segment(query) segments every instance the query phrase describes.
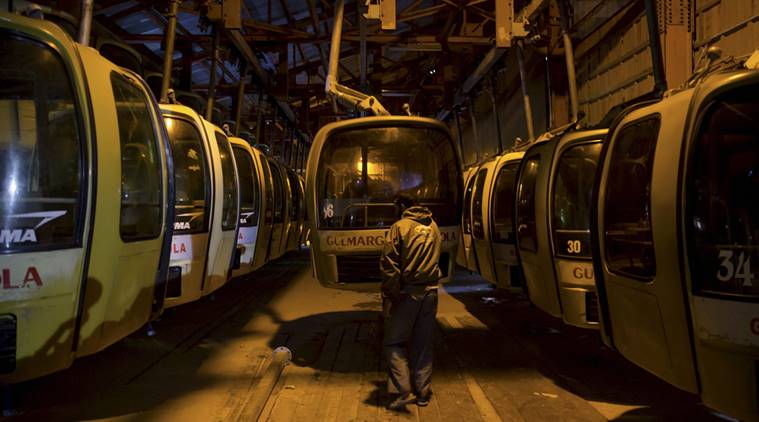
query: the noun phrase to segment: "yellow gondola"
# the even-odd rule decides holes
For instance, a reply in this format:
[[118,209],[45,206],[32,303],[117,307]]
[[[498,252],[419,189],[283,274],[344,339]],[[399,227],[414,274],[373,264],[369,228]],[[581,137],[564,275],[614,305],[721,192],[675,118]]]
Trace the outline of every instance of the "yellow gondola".
[[459,241],[462,178],[459,158],[447,128],[438,121],[426,118],[403,116],[379,116],[353,119],[329,124],[321,128],[315,137],[309,156],[306,180],[307,204],[311,228],[311,251],[316,277],[324,286],[360,290],[377,289],[376,282],[380,281],[379,258],[386,231],[398,218],[393,202],[395,195],[402,194],[413,196],[423,205],[431,209],[443,235],[443,252],[439,263],[447,281],[452,273]]
[[517,170],[524,154],[522,151],[512,151],[500,155],[480,165],[474,178],[471,206],[471,224],[472,247],[479,274],[486,280],[501,288],[518,287],[520,281],[513,228],[514,194]]
[[750,265],[759,261],[758,223],[759,122],[759,70],[745,68],[740,62],[725,60],[696,73],[686,88],[670,92],[662,100],[627,109],[610,130],[609,139],[603,150],[593,218],[596,284],[600,295],[603,340],[635,363],[680,388],[700,394],[705,404],[739,419],[759,420],[757,364],[759,357],[759,280]]
[[600,149],[607,130],[568,131],[562,128],[541,138],[525,152],[519,176],[516,213],[518,252],[530,300],[539,308],[552,315],[561,318],[568,324],[586,328],[598,327],[598,314],[590,244],[590,203]]
[[[175,168],[176,194],[176,214],[172,243],[166,306],[171,307],[194,301],[222,285],[218,279],[226,276],[227,266],[223,264],[224,256],[230,257],[229,235],[222,231],[222,219],[226,223],[227,232],[235,229],[227,220],[236,205],[231,203],[224,210],[221,202],[230,200],[223,192],[222,182],[230,180],[232,170],[227,160],[227,168],[222,168],[222,161],[219,157],[220,148],[216,138],[220,130],[205,120],[191,108],[175,104],[161,104],[161,110],[171,142]],[[217,254],[221,255],[221,264],[215,264]],[[222,250],[217,250],[223,243]]]
[[94,49],[74,43],[63,30],[51,23],[0,12],[1,52],[4,59],[0,67],[3,91],[0,97],[0,114],[5,120],[0,137],[0,159],[4,196],[2,238],[0,260],[0,351],[0,383],[14,383],[68,367],[75,357],[95,353],[141,327],[160,309],[165,291],[165,256],[167,262],[173,205],[167,140],[156,102],[139,76],[104,59]]
[[265,201],[262,196],[265,191],[259,156],[260,152],[255,151],[243,138],[229,137],[237,166],[240,183],[240,226],[237,239],[237,245],[242,248],[241,253],[239,268],[233,270],[232,276],[234,277],[247,274],[260,267],[265,261],[256,264],[256,255],[260,252],[256,249],[260,247],[259,236],[260,230],[264,223],[262,210],[265,206]]

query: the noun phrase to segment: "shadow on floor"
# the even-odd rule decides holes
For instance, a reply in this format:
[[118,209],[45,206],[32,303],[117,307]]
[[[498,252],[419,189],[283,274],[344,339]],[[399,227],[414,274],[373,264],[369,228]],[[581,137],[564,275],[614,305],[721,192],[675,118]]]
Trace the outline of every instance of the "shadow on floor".
[[[451,296],[462,303],[470,313],[501,338],[513,342],[540,371],[558,385],[585,400],[642,407],[624,414],[621,420],[672,420],[719,420],[701,404],[698,396],[679,390],[636,366],[603,345],[597,332],[565,325],[561,320],[552,317],[531,305],[525,295],[494,289],[481,278],[466,271],[458,271],[452,283],[445,288]],[[510,347],[501,342],[496,347]]]

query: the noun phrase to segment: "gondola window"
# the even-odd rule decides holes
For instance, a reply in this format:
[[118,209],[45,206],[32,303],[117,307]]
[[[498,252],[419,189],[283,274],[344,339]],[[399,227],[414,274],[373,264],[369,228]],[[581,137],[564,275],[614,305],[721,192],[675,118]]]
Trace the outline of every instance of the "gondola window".
[[612,148],[609,158],[609,172],[605,189],[604,227],[605,251],[609,271],[644,281],[649,281],[655,276],[656,266],[651,221],[651,187],[655,148],[660,126],[660,120],[657,116],[632,123],[621,129]]
[[133,241],[158,237],[161,233],[162,225],[162,184],[160,152],[149,104],[146,95],[139,87],[125,77],[114,72],[111,78],[116,107],[121,149],[122,167],[120,231],[123,241]]
[[535,194],[538,171],[540,163],[540,155],[529,157],[523,164],[525,166],[519,181],[518,191],[517,214],[517,232],[519,247],[520,249],[530,251],[537,251],[538,244],[536,230],[536,199]]
[[492,240],[497,243],[513,244],[514,240],[513,233],[513,219],[514,197],[514,191],[519,163],[511,163],[503,166],[499,172],[496,181],[493,199],[493,232]]
[[81,131],[81,113],[77,105],[67,71],[60,57],[51,48],[29,40],[4,34],[0,48],[0,54],[4,58],[0,66],[0,164],[0,178],[2,182],[3,206],[0,212],[0,252],[42,248],[57,248],[70,247],[78,240],[80,232],[80,213],[84,138]]
[[238,174],[240,186],[240,194],[241,198],[240,207],[240,227],[250,227],[258,225],[258,212],[259,192],[258,178],[253,165],[250,155],[245,149],[238,147],[233,147],[234,155],[238,170]]
[[237,184],[235,180],[235,167],[229,143],[225,135],[215,131],[215,138],[219,149],[222,172],[222,178],[223,188],[222,193],[223,197],[222,204],[222,231],[234,230],[237,224],[238,200],[238,195]]
[[193,124],[183,119],[166,116],[165,121],[169,137],[171,141],[175,176],[175,219],[174,232],[183,234],[203,232],[207,231],[207,208],[209,193],[209,178],[206,157],[199,131]]
[[724,95],[712,103],[702,115],[700,126],[694,141],[687,182],[686,229],[688,236],[688,254],[694,293],[759,297],[759,189],[759,88],[755,85]]
[[555,255],[560,256],[578,258],[592,258],[590,247],[590,225],[591,201],[598,160],[602,145],[599,141],[591,144],[584,144],[571,147],[562,154],[556,170],[556,178],[552,200],[553,214],[553,231]]

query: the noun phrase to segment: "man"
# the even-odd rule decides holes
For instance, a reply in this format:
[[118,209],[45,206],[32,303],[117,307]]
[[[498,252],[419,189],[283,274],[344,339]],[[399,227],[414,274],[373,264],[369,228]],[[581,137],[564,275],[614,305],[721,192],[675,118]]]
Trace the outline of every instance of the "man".
[[389,381],[388,390],[395,389],[399,394],[388,407],[393,410],[403,409],[408,404],[416,402],[417,406],[426,406],[430,399],[434,333],[436,321],[438,280],[443,276],[438,264],[441,247],[441,235],[429,209],[419,205],[411,198],[399,195],[395,200],[396,209],[401,219],[392,225],[386,236],[380,266],[384,277],[382,288],[385,323],[383,344],[389,365]]

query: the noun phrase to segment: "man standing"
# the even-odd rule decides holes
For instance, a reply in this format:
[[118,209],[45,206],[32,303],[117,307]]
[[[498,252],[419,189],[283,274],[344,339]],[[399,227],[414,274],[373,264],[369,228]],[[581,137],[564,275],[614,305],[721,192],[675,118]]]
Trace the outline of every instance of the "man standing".
[[398,411],[413,402],[420,406],[426,406],[430,401],[434,333],[436,321],[438,280],[443,276],[438,265],[441,247],[441,235],[429,209],[419,205],[411,198],[399,195],[395,200],[395,205],[401,219],[392,225],[386,236],[380,266],[384,277],[382,288],[385,323],[383,344],[389,365],[389,381],[400,395],[387,407]]

